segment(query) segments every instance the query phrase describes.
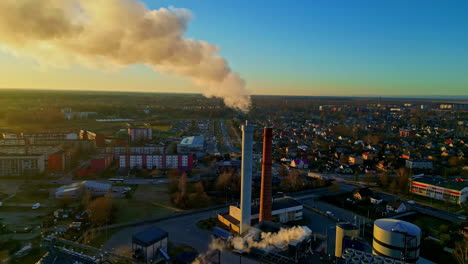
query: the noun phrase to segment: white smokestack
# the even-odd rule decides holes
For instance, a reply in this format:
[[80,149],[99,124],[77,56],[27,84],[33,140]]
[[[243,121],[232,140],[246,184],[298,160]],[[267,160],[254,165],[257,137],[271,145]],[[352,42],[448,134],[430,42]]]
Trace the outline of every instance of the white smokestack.
[[241,211],[240,230],[240,235],[247,231],[251,224],[251,205],[252,201],[251,197],[252,187],[252,161],[253,143],[253,139],[254,127],[247,122],[246,120],[246,124],[242,126],[242,152],[241,175],[241,196],[240,207]]
[[19,55],[34,56],[39,62],[63,66],[74,63],[97,68],[117,68],[137,64],[144,64],[159,72],[187,78],[202,88],[204,96],[222,98],[228,107],[247,112],[251,104],[244,80],[236,73],[231,70],[225,60],[215,54],[219,52],[219,48],[206,42],[184,38],[188,22],[191,18],[191,14],[187,9],[165,8],[150,11],[140,0],[0,0],[0,47]]

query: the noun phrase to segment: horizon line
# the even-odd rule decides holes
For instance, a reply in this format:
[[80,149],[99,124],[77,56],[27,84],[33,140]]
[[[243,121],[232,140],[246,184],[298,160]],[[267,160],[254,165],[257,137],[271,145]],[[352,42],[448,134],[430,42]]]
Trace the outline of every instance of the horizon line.
[[[438,100],[446,99],[455,100],[453,99],[464,100],[468,100],[468,95],[401,95],[381,95],[377,94],[369,95],[312,95],[292,94],[288,95],[280,94],[266,94],[258,93],[256,94],[250,94],[250,96],[271,96],[282,97],[280,96],[289,97],[320,97],[343,98],[370,98],[379,97],[391,99],[391,98],[400,99],[406,98],[411,99],[440,99]],[[122,93],[135,93],[162,94],[169,94],[192,95],[199,95],[203,96],[203,93],[177,92],[148,91],[142,91],[138,90],[134,91],[128,90],[113,90],[83,89],[64,89],[42,88],[10,88],[0,87],[0,92],[5,90],[26,91],[52,91],[75,92],[87,92]]]

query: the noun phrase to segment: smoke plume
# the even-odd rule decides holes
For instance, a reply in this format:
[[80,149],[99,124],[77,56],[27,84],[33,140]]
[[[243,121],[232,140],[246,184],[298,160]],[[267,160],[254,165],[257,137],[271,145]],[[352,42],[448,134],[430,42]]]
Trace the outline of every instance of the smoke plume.
[[222,98],[227,106],[246,112],[250,106],[250,97],[245,87],[245,81],[236,73],[230,69],[225,59],[217,55],[219,48],[207,42],[183,38],[192,15],[189,10],[174,8],[161,8],[157,10],[149,10],[140,0],[0,0],[0,46],[19,55],[34,56],[39,62],[61,66],[67,66],[70,62],[96,68],[118,68],[136,64],[144,64],[159,72],[187,78],[202,89],[205,96]]
[[300,226],[297,226],[286,229],[282,227],[277,233],[273,233],[269,232],[268,233],[262,232],[258,241],[251,237],[246,241],[241,237],[235,237],[231,242],[235,250],[249,252],[251,248],[259,248],[269,250],[275,248],[281,247],[288,244],[291,240],[299,240],[310,235],[311,233],[310,229],[306,229]]
[[[311,230],[307,227],[296,226],[289,228],[281,228],[277,233],[265,232],[261,232],[258,240],[253,235],[246,239],[240,236],[233,237],[230,243],[233,249],[242,252],[249,252],[253,248],[260,248],[269,251],[275,248],[280,248],[286,245],[293,240],[300,240],[311,235]],[[220,239],[213,238],[211,241],[207,252],[199,255],[192,264],[203,264],[212,263],[212,259],[219,252],[224,250],[227,243]]]

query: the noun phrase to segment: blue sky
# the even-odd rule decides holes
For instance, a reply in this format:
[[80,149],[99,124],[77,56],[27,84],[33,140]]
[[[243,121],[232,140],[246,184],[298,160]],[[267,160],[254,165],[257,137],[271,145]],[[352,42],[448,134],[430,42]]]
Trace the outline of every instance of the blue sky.
[[[368,96],[422,95],[426,96],[447,95],[454,96],[459,95],[468,96],[468,1],[456,0],[295,0],[291,1],[267,0],[143,0],[151,10],[170,6],[189,9],[195,15],[188,28],[187,37],[212,43],[220,47],[220,55],[227,59],[232,69],[240,74],[247,82],[247,89],[254,94],[325,95]],[[0,78],[0,88],[136,90],[163,92],[202,92],[188,81],[180,78],[159,74],[142,65],[134,65],[115,72],[101,71],[74,65],[69,68],[45,68],[32,58],[10,54],[0,49],[0,75],[10,78]]]
[[195,14],[186,36],[207,41],[221,47],[221,55],[227,58],[232,68],[254,82],[275,83],[274,89],[280,89],[278,83],[289,89],[298,89],[297,93],[316,92],[316,87],[327,87],[335,90],[330,93],[360,94],[371,93],[384,95],[397,93],[414,94],[437,94],[468,95],[468,1],[431,1],[407,0],[377,1],[316,0],[312,1],[246,0],[229,1],[187,0],[144,0],[151,9],[163,6],[185,7]]

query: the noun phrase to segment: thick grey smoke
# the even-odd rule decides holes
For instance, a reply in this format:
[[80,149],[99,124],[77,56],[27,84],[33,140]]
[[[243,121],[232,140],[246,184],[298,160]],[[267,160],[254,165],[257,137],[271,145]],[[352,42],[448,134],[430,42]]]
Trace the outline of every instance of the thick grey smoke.
[[217,55],[218,47],[203,41],[184,38],[188,22],[191,18],[191,14],[187,9],[165,8],[150,11],[140,0],[0,0],[0,46],[20,55],[33,56],[43,63],[59,65],[66,65],[71,62],[98,68],[117,68],[135,64],[146,64],[156,71],[190,79],[193,83],[203,88],[204,96],[222,98],[227,106],[246,112],[250,106],[250,97],[245,87],[245,81],[236,73],[230,69],[225,59]]

